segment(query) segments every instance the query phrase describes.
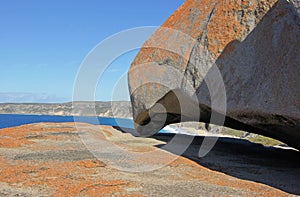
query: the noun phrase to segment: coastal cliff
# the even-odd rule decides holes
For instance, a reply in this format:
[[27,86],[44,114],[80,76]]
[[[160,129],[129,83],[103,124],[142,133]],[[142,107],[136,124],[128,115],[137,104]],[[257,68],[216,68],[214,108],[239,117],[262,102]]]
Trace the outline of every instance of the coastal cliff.
[[8,103],[0,104],[0,114],[27,114],[48,115],[72,116],[93,116],[95,112],[97,116],[111,117],[128,118],[132,118],[131,106],[130,102],[126,101],[114,101],[112,102],[75,102],[77,108],[74,108],[72,102],[66,103],[53,104],[47,103]]

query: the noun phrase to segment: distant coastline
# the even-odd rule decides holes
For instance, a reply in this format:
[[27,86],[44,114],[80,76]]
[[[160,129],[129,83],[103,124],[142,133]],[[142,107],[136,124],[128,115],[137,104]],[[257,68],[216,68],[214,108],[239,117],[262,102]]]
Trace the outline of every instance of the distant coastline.
[[76,107],[73,106],[73,102],[61,103],[0,103],[0,114],[11,114],[34,115],[44,115],[67,116],[93,116],[95,115],[101,117],[109,117],[128,118],[132,118],[132,114],[131,103],[128,101],[120,101],[104,102],[98,101],[94,102],[86,101],[88,102],[82,101],[78,102],[74,102]]
[[[99,118],[118,118],[133,119],[132,112],[131,103],[128,101],[123,101],[103,102],[99,101],[93,102],[85,102],[81,101],[79,102],[74,102],[75,106],[76,106],[74,110],[73,106],[73,102],[61,103],[4,103],[0,104],[0,114],[30,115],[59,116],[63,118],[67,116],[75,116],[73,117],[81,116],[88,117],[96,115]],[[283,144],[283,143],[276,140],[253,134],[224,127],[223,128],[221,133],[217,134],[212,133],[206,130],[204,123],[196,122],[183,122],[170,126],[165,129],[168,133],[177,133],[173,131],[179,129],[180,131],[179,133],[185,133],[208,136],[206,135],[221,136],[230,136],[235,138],[246,139],[250,141],[263,144],[269,146],[275,146]]]

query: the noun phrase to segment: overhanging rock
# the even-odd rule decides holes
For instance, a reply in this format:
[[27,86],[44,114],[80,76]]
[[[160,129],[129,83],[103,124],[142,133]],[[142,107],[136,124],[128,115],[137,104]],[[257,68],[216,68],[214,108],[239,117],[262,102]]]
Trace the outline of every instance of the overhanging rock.
[[133,62],[129,74],[129,86],[136,129],[142,134],[151,135],[158,131],[165,125],[182,121],[193,121],[210,122],[212,111],[216,117],[212,123],[223,124],[222,118],[218,118],[224,116],[224,125],[233,128],[260,134],[280,140],[300,150],[300,25],[300,2],[296,0],[249,0],[245,1],[225,0],[187,0],[153,35],[144,45]]

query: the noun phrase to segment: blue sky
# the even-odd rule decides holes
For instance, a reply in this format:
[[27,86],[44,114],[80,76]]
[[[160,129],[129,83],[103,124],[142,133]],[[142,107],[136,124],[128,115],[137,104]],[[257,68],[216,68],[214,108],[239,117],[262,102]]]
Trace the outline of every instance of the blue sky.
[[[127,29],[144,26],[160,26],[185,0],[153,0],[149,1],[127,0],[109,0],[111,1],[93,0],[86,1],[82,0],[53,0],[49,1],[31,0],[4,0],[0,2],[0,75],[0,102],[60,102],[71,101],[74,81],[80,65],[88,53],[99,43],[106,38],[114,34]],[[105,75],[99,82],[96,97],[97,100],[111,100],[111,87],[107,84],[113,84],[129,67],[131,62],[138,51],[133,51],[122,56],[115,61]],[[127,90],[125,89],[113,96],[114,100],[127,100]]]

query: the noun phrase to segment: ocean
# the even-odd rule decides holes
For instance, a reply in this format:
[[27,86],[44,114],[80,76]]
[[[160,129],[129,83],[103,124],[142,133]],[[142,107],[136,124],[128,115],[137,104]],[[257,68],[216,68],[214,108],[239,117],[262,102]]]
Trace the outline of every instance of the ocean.
[[[77,122],[82,122],[97,125],[101,125],[116,126],[120,127],[133,129],[134,128],[134,124],[132,119],[120,118],[99,117],[77,116],[76,117],[70,116],[63,116],[41,115],[32,115],[10,114],[0,114],[0,129],[19,126],[27,124],[46,122],[62,123],[65,122],[74,122],[74,120]],[[180,130],[176,129],[172,128],[174,127],[167,126],[158,133],[180,133]]]
[[127,128],[133,128],[133,120],[129,119],[118,118],[98,117],[99,118],[91,117],[82,117],[64,116],[40,115],[26,115],[6,114],[0,114],[0,129],[3,128],[13,127],[28,124],[46,122],[53,122],[57,123],[66,122],[74,122],[74,118],[77,122],[81,122],[88,123],[98,125],[102,125],[117,126]]

